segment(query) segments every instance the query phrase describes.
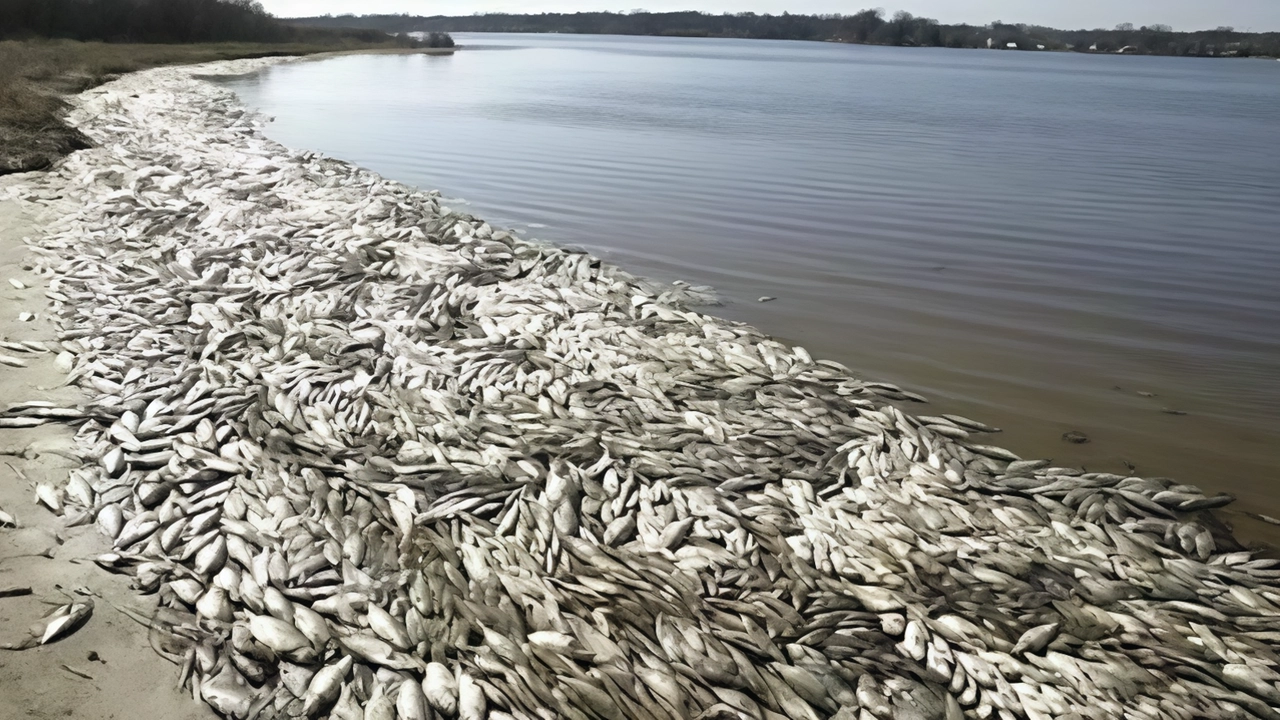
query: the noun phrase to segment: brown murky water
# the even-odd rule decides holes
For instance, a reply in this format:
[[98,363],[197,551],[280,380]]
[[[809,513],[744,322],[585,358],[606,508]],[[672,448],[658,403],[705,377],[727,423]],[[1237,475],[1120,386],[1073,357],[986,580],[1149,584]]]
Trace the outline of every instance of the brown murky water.
[[[546,240],[583,246],[641,274],[714,285],[726,301],[713,312],[750,323],[873,378],[888,380],[932,398],[934,411],[958,412],[1005,429],[994,441],[1021,454],[1099,470],[1172,477],[1241,498],[1230,518],[1248,537],[1280,536],[1240,511],[1280,516],[1280,106],[1280,63],[883,48],[806,43],[558,36],[472,36],[459,38],[469,48],[451,57],[366,56],[279,67],[234,84],[245,100],[279,119],[269,132],[280,141],[357,162],[396,179],[469,200],[468,210]],[[1078,446],[1061,440],[1066,431],[1084,432],[1092,442]]]

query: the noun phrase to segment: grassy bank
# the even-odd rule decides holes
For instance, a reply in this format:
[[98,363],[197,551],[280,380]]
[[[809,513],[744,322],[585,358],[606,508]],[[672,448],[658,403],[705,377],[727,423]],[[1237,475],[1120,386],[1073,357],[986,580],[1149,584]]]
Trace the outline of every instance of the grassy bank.
[[286,55],[308,55],[347,51],[406,51],[393,42],[371,43],[352,41],[316,44],[299,43],[123,44],[62,40],[0,41],[0,174],[42,169],[67,153],[87,146],[86,139],[63,122],[66,105],[63,96],[90,88],[129,72],[167,65],[200,63],[221,60]]

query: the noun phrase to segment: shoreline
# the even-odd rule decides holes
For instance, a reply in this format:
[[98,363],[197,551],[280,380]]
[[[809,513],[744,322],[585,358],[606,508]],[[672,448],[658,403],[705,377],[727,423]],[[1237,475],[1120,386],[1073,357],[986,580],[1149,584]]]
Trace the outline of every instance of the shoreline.
[[[1269,492],[1269,479],[1280,465],[1280,444],[1272,443],[1277,394],[1266,385],[1265,323],[1245,344],[1264,354],[1245,353],[1225,336],[1247,331],[1247,316],[1232,311],[1215,318],[1214,304],[1189,300],[1201,293],[1265,297],[1265,277],[1231,253],[1215,257],[1216,273],[1179,277],[1174,247],[1193,249],[1200,241],[1172,226],[1145,282],[1183,280],[1174,298],[1180,320],[1172,327],[1131,288],[1117,285],[1118,303],[1107,303],[1066,283],[1096,286],[1126,266],[1122,239],[1089,242],[1075,251],[1092,260],[1062,267],[1062,277],[1035,269],[1074,229],[1026,208],[1066,206],[1056,195],[1026,194],[1018,188],[1068,185],[1132,193],[1138,178],[1027,171],[1024,182],[1001,191],[1014,169],[963,192],[937,185],[938,177],[983,171],[954,156],[923,173],[890,161],[871,176],[825,163],[826,154],[806,155],[810,142],[788,134],[784,149],[742,149],[770,173],[740,175],[732,195],[712,179],[746,166],[741,156],[709,154],[731,143],[711,138],[679,123],[705,116],[665,101],[644,124],[659,129],[633,134],[640,121],[600,125],[575,146],[572,129],[599,116],[601,102],[582,100],[545,72],[526,78],[508,99],[517,124],[537,142],[512,143],[512,135],[477,136],[469,116],[491,116],[492,96],[463,93],[461,112],[432,113],[431,93],[396,100],[401,85],[464,92],[451,65],[485,67],[505,88],[531,48],[587,46],[563,56],[598,57],[619,38],[492,37],[469,42],[519,48],[485,60],[466,52],[437,63],[370,58],[327,65],[288,66],[228,85],[249,105],[278,119],[265,132],[273,139],[368,166],[392,179],[469,200],[458,204],[468,212],[562,246],[575,245],[645,277],[710,284],[723,294],[725,307],[701,311],[751,325],[778,340],[844,364],[862,378],[888,381],[930,398],[929,414],[958,413],[1005,429],[998,443],[1025,457],[1051,458],[1057,466],[1170,479],[1239,498],[1224,511],[1240,535],[1276,544],[1280,529],[1231,511],[1241,507],[1280,518],[1280,497]],[[754,102],[731,88],[715,98],[716,120],[745,119]],[[1124,223],[1143,236],[1133,208],[1097,206],[1103,236]],[[775,61],[813,54],[784,45],[739,43],[741,53]],[[1020,242],[1008,251],[1030,264],[1016,262],[984,244],[1005,230],[1019,237],[1051,238],[1053,242]],[[566,165],[538,161],[552,155],[579,158],[602,183],[597,190]],[[956,131],[985,149],[1001,133],[979,122]],[[865,139],[839,140],[822,133],[843,153],[876,154],[883,150]],[[685,146],[709,160],[653,164],[646,159]],[[948,231],[946,206],[970,196],[959,238]],[[674,204],[646,218],[646,187],[659,188]],[[788,199],[773,212],[740,201],[743,192]],[[1251,193],[1241,224],[1266,215],[1266,199]],[[1037,103],[1012,114],[1032,113],[1037,127],[1062,116]],[[549,125],[535,115],[546,102],[573,107]],[[818,173],[835,195],[797,196]],[[1209,187],[1183,193],[1192,207],[1221,193]],[[1022,135],[1007,151],[1036,154],[1036,139]],[[841,202],[859,208],[857,224],[842,227]],[[415,136],[413,116],[429,117],[434,134]],[[1224,80],[1239,75],[1226,66],[1204,66],[1201,71]],[[317,112],[371,99],[320,123]],[[784,249],[793,241],[804,246],[804,257],[788,263]],[[1143,122],[1129,111],[1109,112],[1110,123]],[[1151,69],[1165,79],[1179,75],[1171,64],[1156,62]],[[1147,226],[1164,228],[1168,219],[1151,206]],[[1168,154],[1151,160],[1161,167],[1183,167],[1183,162]],[[650,53],[624,42],[617,50],[644,60]],[[1014,206],[1010,214],[982,209],[1003,198]],[[919,213],[895,209],[907,197],[920,198]],[[1098,61],[1127,78],[1137,77],[1120,62]],[[1060,72],[1076,63],[1047,57],[1040,59]],[[1091,438],[1080,446],[1061,439],[1074,430]],[[679,243],[694,227],[708,242]],[[678,46],[659,41],[649,49],[678,54]],[[895,66],[910,54],[884,53],[881,59]],[[1239,140],[1216,133],[1226,152]],[[1231,273],[1240,283],[1223,287],[1220,273]],[[897,202],[875,203],[880,187]],[[929,76],[949,65],[936,55]],[[828,47],[833,63],[850,52]],[[1076,129],[1085,145],[1098,135]],[[757,303],[760,295],[778,296],[781,302]],[[961,115],[984,111],[964,103]],[[555,66],[572,75],[571,59]],[[441,152],[439,163],[420,160]],[[701,60],[679,60],[695,69]]]
[[[83,464],[71,429],[59,424],[30,428],[0,428],[0,511],[16,519],[17,527],[0,526],[0,589],[29,588],[30,595],[0,596],[0,645],[24,639],[30,626],[58,604],[88,599],[95,602],[94,612],[86,626],[64,641],[19,652],[0,650],[0,684],[6,691],[0,718],[82,718],[90,720],[131,717],[162,717],[174,720],[211,720],[216,716],[205,706],[196,704],[173,681],[175,667],[151,650],[147,630],[119,608],[147,617],[155,611],[155,598],[139,598],[126,576],[105,573],[91,561],[111,547],[91,520],[73,527],[43,504],[33,503],[36,485],[63,486],[69,471]],[[24,362],[22,369],[0,364],[0,411],[19,401],[48,401],[60,406],[82,405],[86,399],[79,390],[66,384],[66,373],[56,358],[62,350],[46,307],[49,278],[30,271],[32,259],[23,238],[36,238],[45,219],[30,215],[13,201],[0,199],[0,343],[39,342],[47,351],[22,352],[0,345],[0,354]],[[32,183],[32,175],[11,175],[0,179],[0,192]],[[18,319],[21,313],[33,313],[36,319],[24,322]],[[9,284],[11,278],[26,286],[22,290]]]
[[228,59],[252,59],[276,57],[304,57],[325,58],[356,54],[404,54],[451,55],[457,48],[419,48],[378,45],[371,46],[252,43],[126,44],[44,39],[40,40],[0,42],[0,66],[7,68],[0,78],[0,94],[5,100],[0,106],[0,178],[8,174],[44,170],[63,157],[86,146],[86,139],[63,122],[66,96],[112,80],[124,73],[157,67],[193,65]]
[[[352,704],[465,702],[530,715],[554,702],[655,716],[726,707],[762,716],[829,717],[841,708],[954,717],[993,709],[1116,714],[1151,700],[1214,716],[1277,716],[1256,673],[1274,666],[1271,633],[1280,631],[1276,574],[1200,513],[1222,500],[1157,481],[1051,467],[984,444],[982,424],[962,418],[907,417],[892,403],[915,399],[897,387],[864,381],[747,327],[688,310],[690,294],[641,280],[586,254],[529,244],[371,172],[271,142],[229,91],[192,78],[255,71],[277,59],[139,72],[80,95],[71,120],[99,143],[18,188],[29,203],[50,192],[76,210],[48,224],[39,264],[57,277],[61,331],[97,343],[78,359],[98,418],[82,429],[97,514],[115,506],[137,536],[115,527],[127,566],[176,610],[236,638],[192,662],[203,698],[235,718],[256,702]],[[650,688],[622,688],[609,678],[619,670]],[[1200,645],[1165,639],[1192,626]],[[1179,675],[1171,663],[1193,664],[1199,675]],[[340,679],[316,690],[315,677]]]

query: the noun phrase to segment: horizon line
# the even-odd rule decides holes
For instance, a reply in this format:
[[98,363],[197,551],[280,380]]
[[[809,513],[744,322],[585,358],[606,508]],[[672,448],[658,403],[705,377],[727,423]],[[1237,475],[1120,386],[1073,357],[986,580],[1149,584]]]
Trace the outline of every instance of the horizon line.
[[[521,16],[556,15],[591,15],[596,14],[627,15],[667,15],[693,13],[710,16],[724,16],[755,15],[765,17],[799,16],[810,17],[852,17],[858,13],[814,13],[806,12],[760,13],[752,11],[720,12],[689,9],[685,10],[660,11],[634,10],[625,11],[607,10],[581,10],[570,12],[515,12],[488,10],[454,15],[440,13],[429,15],[404,12],[366,13],[350,13],[286,16],[271,14],[279,20],[292,20],[351,17],[358,18],[381,17],[442,18],[462,18],[492,15]],[[997,23],[1014,26],[1043,28],[1060,31],[1077,32],[1082,31],[1093,32],[1097,31],[1112,32],[1118,31],[1119,25],[1111,27],[1057,27],[1045,24],[996,20],[980,23],[969,22],[947,23],[922,15],[911,14],[914,18],[933,20],[941,25],[978,27],[987,28]],[[1259,35],[1280,33],[1280,29],[1270,30],[1253,30],[1251,26],[1243,29],[1234,26],[1222,25],[1214,28],[1180,29],[1164,23],[1134,24],[1133,31],[1138,32],[1153,25],[1164,25],[1176,33],[1198,33],[1222,31]],[[890,17],[883,7],[874,7],[857,11],[878,10]]]

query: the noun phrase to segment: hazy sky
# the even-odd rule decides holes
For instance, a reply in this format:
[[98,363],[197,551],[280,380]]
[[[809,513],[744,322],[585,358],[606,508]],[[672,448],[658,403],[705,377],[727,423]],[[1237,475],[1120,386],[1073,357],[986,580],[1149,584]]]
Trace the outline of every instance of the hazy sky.
[[[884,8],[891,12],[901,9],[949,23],[984,24],[993,20],[1040,24],[1070,29],[1108,27],[1129,21],[1137,25],[1164,23],[1180,30],[1205,29],[1228,24],[1241,30],[1280,31],[1280,0],[897,0]],[[779,13],[851,13],[866,7],[876,7],[874,0],[668,0],[261,0],[268,10],[280,16],[356,13],[394,13],[462,15],[486,11],[535,13],[608,10],[620,12],[642,7],[653,12],[696,9],[715,13],[745,11]]]

